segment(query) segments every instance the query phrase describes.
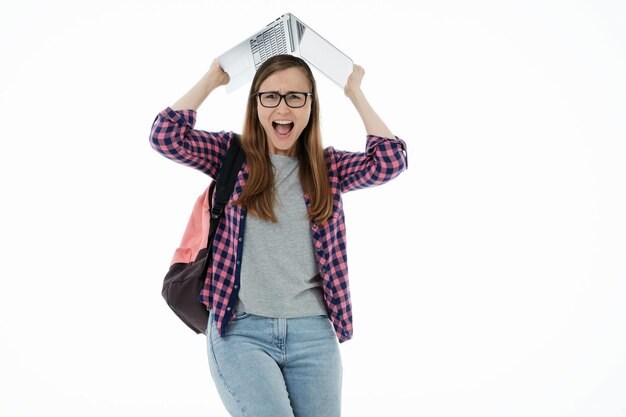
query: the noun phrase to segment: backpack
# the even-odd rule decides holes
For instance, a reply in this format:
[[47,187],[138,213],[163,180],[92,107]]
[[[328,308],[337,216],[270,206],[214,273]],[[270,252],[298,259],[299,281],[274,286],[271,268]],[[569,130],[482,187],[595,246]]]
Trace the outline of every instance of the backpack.
[[[207,270],[212,257],[212,244],[216,230],[233,190],[237,175],[245,159],[245,153],[241,148],[239,135],[234,134],[218,175],[217,181],[213,180],[196,201],[179,247],[177,248],[171,261],[169,269],[163,280],[162,295],[168,305],[179,318],[190,328],[198,334],[204,333],[207,328],[209,313],[206,306],[197,299],[207,280]],[[217,190],[215,204],[211,207],[212,195]]]

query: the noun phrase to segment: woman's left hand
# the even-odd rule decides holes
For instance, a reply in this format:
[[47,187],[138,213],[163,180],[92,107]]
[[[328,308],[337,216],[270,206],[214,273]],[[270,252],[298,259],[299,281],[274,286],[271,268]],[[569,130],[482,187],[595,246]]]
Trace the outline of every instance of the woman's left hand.
[[350,99],[363,121],[368,135],[390,138],[395,138],[393,134],[374,110],[366,98],[361,88],[361,82],[365,73],[364,69],[360,65],[353,64],[353,71],[348,78],[344,90],[345,95]]
[[354,93],[360,90],[362,80],[365,73],[364,68],[357,64],[353,64],[353,71],[348,78],[347,82],[344,88],[344,93],[347,97],[352,98]]

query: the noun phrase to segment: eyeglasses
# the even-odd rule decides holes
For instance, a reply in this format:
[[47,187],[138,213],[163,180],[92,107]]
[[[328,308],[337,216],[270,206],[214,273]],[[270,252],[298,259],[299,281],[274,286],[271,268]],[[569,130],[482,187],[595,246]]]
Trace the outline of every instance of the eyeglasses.
[[268,108],[275,108],[279,106],[280,102],[284,99],[288,107],[295,108],[299,108],[303,107],[306,103],[308,97],[313,95],[311,93],[301,92],[289,92],[286,94],[282,95],[277,92],[259,92],[255,94],[259,99],[262,106]]

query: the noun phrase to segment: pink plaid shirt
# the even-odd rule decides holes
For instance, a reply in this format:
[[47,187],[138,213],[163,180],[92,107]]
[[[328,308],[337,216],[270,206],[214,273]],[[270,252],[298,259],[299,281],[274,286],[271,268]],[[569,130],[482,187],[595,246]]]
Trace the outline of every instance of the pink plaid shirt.
[[[346,234],[341,193],[382,184],[398,176],[408,165],[405,142],[397,137],[393,139],[367,135],[366,152],[350,152],[337,150],[332,147],[325,148],[325,157],[334,203],[331,218],[322,224],[311,223],[312,242],[320,276],[327,310],[340,343],[351,339],[353,331],[346,248]],[[227,327],[232,319],[240,283],[240,269],[247,212],[245,208],[227,205],[216,233],[213,244],[213,257],[199,300],[214,311],[216,326],[220,336],[224,336]],[[174,110],[168,107],[157,115],[152,127],[150,139],[152,147],[167,158],[199,170],[212,178],[216,178],[233,136],[232,132],[210,132],[194,129],[197,112],[193,110]],[[242,192],[248,177],[248,168],[245,162],[239,173],[230,201],[236,200]],[[305,192],[303,197],[308,208],[310,204],[309,195]]]

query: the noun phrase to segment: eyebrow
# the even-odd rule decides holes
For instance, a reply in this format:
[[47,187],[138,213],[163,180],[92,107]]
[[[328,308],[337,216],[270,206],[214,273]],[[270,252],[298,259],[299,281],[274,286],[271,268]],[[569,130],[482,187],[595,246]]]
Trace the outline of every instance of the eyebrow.
[[[284,94],[295,93],[309,93],[306,91],[301,91],[291,90],[289,91],[288,91]],[[278,91],[274,90],[269,90],[271,91],[258,91],[261,93],[271,93],[282,94]]]

